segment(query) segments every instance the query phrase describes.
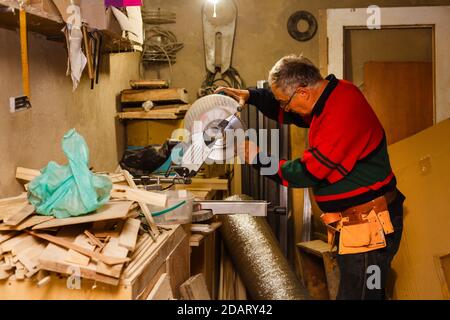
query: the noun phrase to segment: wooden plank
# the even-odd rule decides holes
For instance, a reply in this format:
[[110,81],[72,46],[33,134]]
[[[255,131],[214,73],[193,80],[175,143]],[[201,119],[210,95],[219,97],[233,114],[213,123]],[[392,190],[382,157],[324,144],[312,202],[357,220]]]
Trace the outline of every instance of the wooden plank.
[[217,230],[223,224],[220,222],[213,222],[215,223],[207,224],[191,224],[191,231],[193,232],[197,232],[207,234],[211,233]]
[[19,195],[18,196],[6,198],[0,199],[0,207],[1,209],[4,205],[8,205],[13,204],[19,202],[21,203],[27,200],[27,194],[25,193],[23,193]]
[[18,201],[8,204],[4,203],[3,205],[0,205],[0,221],[3,221],[4,219],[14,215],[24,208],[28,205],[28,201],[25,199]]
[[29,182],[36,178],[36,177],[41,175],[41,172],[38,170],[20,167],[17,167],[16,170],[16,179],[17,179]]
[[189,279],[190,275],[190,253],[189,238],[186,236],[180,241],[169,255],[166,260],[166,271],[170,276],[170,282],[175,298],[180,298],[180,292],[179,288],[185,281]]
[[[152,215],[148,207],[145,202],[139,201],[138,203],[147,221],[147,222],[155,236],[159,236],[159,231],[154,220]],[[128,171],[124,170],[123,169],[122,173],[130,187],[133,189],[137,189],[137,187],[134,181],[132,176]]]
[[117,114],[119,119],[137,119],[146,120],[144,119],[151,120],[159,120],[157,119],[169,120],[173,119],[174,120],[183,118],[183,115],[181,115],[173,113],[165,112],[166,113],[158,112],[153,112],[137,111],[135,112],[122,112]]
[[158,103],[189,103],[189,99],[187,91],[183,88],[171,88],[169,89],[140,90],[133,90],[135,89],[127,90],[123,90],[121,96],[121,103],[142,103],[148,101],[152,101]]
[[[90,257],[80,253],[72,249],[70,249],[65,260],[67,262],[86,266],[89,265],[90,259]],[[75,238],[75,242],[74,243],[87,249],[87,250],[94,251],[94,246],[89,244],[88,241],[88,237],[84,234],[80,234]]]
[[102,249],[104,248],[105,244],[101,242],[101,241],[90,232],[87,230],[85,230],[84,233],[89,239],[90,244],[99,248]]
[[[119,173],[109,174],[108,176],[114,184],[119,184],[121,182],[126,182],[126,180],[122,173],[121,172]],[[120,169],[120,166],[119,167]]]
[[[0,244],[1,244],[6,241],[12,238],[18,234],[17,232],[0,232]],[[1,249],[1,245],[0,247]]]
[[303,243],[298,243],[297,246],[303,250],[313,254],[319,257],[322,257],[323,253],[328,251],[329,253],[330,249],[329,245],[325,242],[321,240],[311,240],[313,241],[301,242]]
[[[60,16],[40,9],[30,5],[25,5],[25,10],[28,14],[27,17],[27,30],[31,32],[36,32],[48,36],[54,36],[60,34],[63,26],[63,22]],[[7,11],[0,11],[0,25],[8,28],[15,29],[19,27],[17,12]],[[0,0],[0,5],[17,9],[19,9],[19,4],[17,0]]]
[[36,230],[59,227],[63,226],[80,224],[98,221],[118,219],[126,217],[130,209],[132,202],[128,201],[120,201],[114,202],[110,201],[110,202],[106,204],[95,212],[90,214],[78,217],[73,217],[61,219],[54,219],[35,226],[31,229]]
[[329,294],[330,300],[336,300],[337,295],[339,286],[340,276],[340,272],[339,268],[337,264],[336,255],[329,252],[323,252],[322,254],[327,282],[327,286]]
[[192,183],[188,185],[177,185],[176,188],[178,189],[195,190],[199,190],[207,188],[209,189],[216,190],[220,190],[227,191],[228,189],[228,179],[212,178],[192,178]]
[[151,89],[168,88],[169,86],[168,81],[166,80],[162,80],[157,79],[153,80],[130,80],[130,86],[134,89]]
[[16,226],[28,217],[35,212],[35,208],[33,205],[29,204],[20,210],[20,211],[13,215],[4,218],[4,223],[8,225],[15,226]]
[[135,249],[137,238],[141,222],[140,220],[136,219],[128,219],[125,223],[121,235],[120,233],[119,241],[119,245],[131,251]]
[[124,108],[122,112],[118,113],[119,120],[120,119],[179,119],[183,118],[187,111],[189,110],[190,106],[189,104],[177,105],[155,106],[150,111],[145,111],[141,108]]
[[25,250],[31,247],[39,245],[41,243],[43,243],[41,241],[30,236],[23,239],[23,240],[17,243],[13,246],[11,248],[11,252],[13,256],[15,256],[20,252]]
[[146,246],[142,249],[140,253],[135,256],[132,256],[132,261],[128,265],[124,271],[125,278],[124,281],[128,283],[129,281],[133,281],[148,264],[151,263],[152,259],[158,255],[165,255],[163,260],[161,263],[165,262],[167,257],[186,235],[186,234],[180,225],[176,225],[171,231],[166,231],[162,233],[156,240],[154,243],[151,238],[148,238],[146,242]]
[[42,253],[39,258],[40,266],[43,269],[59,273],[71,275],[75,269],[80,271],[80,276],[83,278],[89,279],[109,284],[116,286],[119,282],[117,279],[100,274],[96,273],[96,264],[91,262],[88,266],[84,266],[72,264],[65,262],[65,259],[69,251],[51,243],[49,243],[45,250]]
[[180,290],[182,298],[186,300],[211,300],[206,284],[203,274],[200,273],[190,278],[184,283],[180,286]]
[[172,289],[170,285],[170,276],[167,275],[167,273],[163,273],[157,282],[147,298],[147,300],[173,300],[174,296],[173,295]]
[[90,257],[98,261],[100,261],[110,265],[120,264],[129,261],[128,257],[122,259],[104,255],[96,252],[93,252],[83,247],[58,237],[43,233],[29,232],[32,235],[43,239],[68,249],[72,249],[80,253]]
[[16,230],[20,231],[31,227],[37,225],[54,219],[54,217],[53,216],[33,215],[21,223],[17,226],[16,225]]
[[[103,254],[118,258],[126,258],[129,251],[125,248],[119,245],[119,238],[111,238],[107,245],[105,247],[102,252]],[[116,278],[120,278],[124,265],[125,264],[108,265],[98,261],[96,272],[102,274]]]
[[[186,234],[180,226],[174,230],[170,232],[168,237],[164,240],[162,244],[158,249],[154,250],[150,247],[149,254],[143,256],[135,273],[123,280],[123,283],[127,283],[131,282],[133,285],[133,297],[145,299],[148,295],[161,274],[165,272],[172,276],[167,270],[167,257],[181,244],[186,237]],[[164,232],[158,239],[162,238],[168,232]]]
[[91,230],[95,237],[99,238],[112,237],[118,237],[120,234],[122,230],[123,226],[125,222],[124,220],[110,220],[106,221],[98,221],[93,223],[92,230]]
[[10,252],[15,245],[19,243],[30,236],[26,235],[28,234],[20,234],[7,240],[3,242],[0,246],[0,251],[5,252]]
[[157,206],[162,207],[166,206],[167,197],[166,195],[148,191],[136,189],[132,189],[131,187],[120,185],[114,184],[111,193],[111,197],[121,200],[126,200],[140,202]]
[[197,247],[201,244],[204,238],[204,235],[200,234],[192,234],[190,237],[190,242],[189,240],[190,246]]
[[39,243],[38,245],[31,246],[25,250],[22,251],[17,254],[18,259],[25,267],[29,272],[37,272],[39,269],[39,263],[38,258],[45,248],[46,247],[43,243]]

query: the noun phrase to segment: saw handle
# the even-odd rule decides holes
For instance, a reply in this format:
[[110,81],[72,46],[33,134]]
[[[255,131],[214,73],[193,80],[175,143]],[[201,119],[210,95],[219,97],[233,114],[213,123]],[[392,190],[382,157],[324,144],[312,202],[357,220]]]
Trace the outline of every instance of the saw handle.
[[239,105],[238,112],[241,112],[245,106],[247,101],[249,98],[250,94],[249,90],[238,89],[229,87],[219,87],[213,92],[217,94],[226,95],[238,101]]

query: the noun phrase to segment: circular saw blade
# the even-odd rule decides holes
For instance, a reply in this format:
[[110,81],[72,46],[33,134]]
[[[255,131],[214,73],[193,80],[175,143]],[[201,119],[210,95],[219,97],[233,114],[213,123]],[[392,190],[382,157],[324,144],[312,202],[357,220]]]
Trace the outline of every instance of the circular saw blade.
[[[185,128],[190,132],[192,139],[201,138],[206,131],[210,137],[211,135],[211,128],[214,128],[217,124],[235,114],[238,111],[239,103],[232,98],[224,95],[216,94],[212,94],[201,98],[194,102],[185,116]],[[231,145],[231,141],[227,143],[222,137],[217,136],[213,144],[209,146],[212,150],[208,157],[209,160],[220,161],[227,160],[227,154],[234,156],[234,152],[226,153],[227,147]],[[243,129],[244,127],[238,117],[234,117],[230,122],[227,130]]]

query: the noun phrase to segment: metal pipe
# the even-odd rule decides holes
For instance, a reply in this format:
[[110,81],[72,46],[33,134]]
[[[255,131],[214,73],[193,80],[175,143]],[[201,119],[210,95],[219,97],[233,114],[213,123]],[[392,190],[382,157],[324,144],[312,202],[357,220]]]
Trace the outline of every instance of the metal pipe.
[[[261,217],[253,217],[249,215],[241,214],[239,215],[220,215],[220,221],[222,222],[221,233],[224,239],[225,244],[231,256],[236,268],[252,298],[258,300],[305,300],[309,298],[307,291],[297,278],[291,269],[278,244],[277,240],[273,234],[265,218]],[[225,200],[242,200],[242,196],[233,196]]]

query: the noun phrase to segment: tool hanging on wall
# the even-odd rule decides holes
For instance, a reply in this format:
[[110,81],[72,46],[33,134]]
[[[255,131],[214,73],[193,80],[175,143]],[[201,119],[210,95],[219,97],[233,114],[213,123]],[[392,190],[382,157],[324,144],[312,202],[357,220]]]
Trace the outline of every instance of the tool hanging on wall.
[[231,66],[233,45],[236,27],[237,13],[237,8],[234,0],[206,0],[202,10],[202,17],[204,38],[205,54],[207,74],[201,88],[199,89],[198,96],[210,95],[219,84],[230,87],[241,88],[245,87],[245,83],[241,78],[237,70]]
[[75,91],[80,81],[82,73],[87,63],[87,57],[83,53],[82,49],[83,37],[81,18],[81,10],[79,6],[72,4],[67,7],[67,14],[70,14],[70,19],[67,20],[67,24],[62,30],[66,37],[66,41],[68,53],[68,65],[66,75],[70,75],[72,79],[73,85],[73,91]]
[[92,81],[94,78],[93,62],[92,58],[92,54],[90,37],[89,37],[86,24],[82,24],[82,27],[81,27],[83,35],[83,40],[85,55],[87,59],[88,73],[89,79]]
[[26,1],[19,1],[20,7],[20,35],[21,51],[22,71],[23,91],[24,95],[30,98],[29,70],[28,61],[28,55],[27,32],[27,21],[25,7]]
[[[318,28],[317,22],[314,16],[310,12],[306,11],[298,11],[293,13],[288,20],[287,27],[290,36],[296,40],[301,41],[307,41],[313,38],[317,31],[317,26]],[[298,26],[300,21],[305,21],[309,27],[304,32],[300,31]]]
[[19,23],[20,33],[21,55],[22,80],[23,94],[22,96],[14,97],[10,97],[10,111],[11,113],[31,108],[30,95],[29,71],[28,58],[27,30],[27,20],[25,6],[28,2],[24,0],[20,0],[19,3]]

